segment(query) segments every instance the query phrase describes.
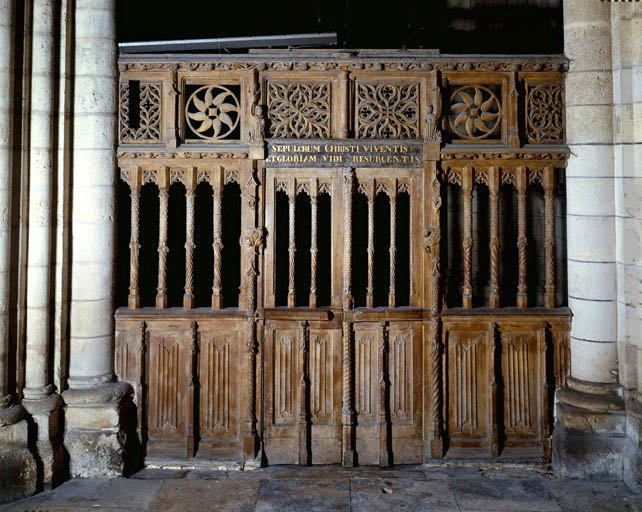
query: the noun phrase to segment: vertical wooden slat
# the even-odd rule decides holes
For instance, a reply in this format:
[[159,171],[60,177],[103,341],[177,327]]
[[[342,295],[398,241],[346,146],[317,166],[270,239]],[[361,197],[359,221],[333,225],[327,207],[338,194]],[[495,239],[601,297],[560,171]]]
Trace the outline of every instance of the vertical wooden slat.
[[213,191],[213,258],[214,256],[213,267],[212,309],[222,309],[222,300],[221,259],[223,247],[222,238],[222,203],[223,173],[221,167],[215,167],[212,172],[211,183]]
[[318,197],[318,179],[315,179],[311,181],[311,235],[310,258],[311,256],[310,283],[309,306],[311,308],[316,308],[317,302],[317,258],[318,254],[317,237],[317,219]]
[[372,308],[374,304],[373,281],[374,283],[374,211],[375,189],[375,180],[371,179],[367,185],[368,189],[368,246],[367,250],[368,258],[368,278],[366,300],[366,307]]
[[139,280],[139,253],[140,249],[139,236],[140,191],[141,179],[142,170],[139,167],[130,168],[129,181],[131,200],[131,218],[130,241],[129,247],[130,251],[130,280],[128,302],[129,309],[136,309],[140,307]]
[[159,239],[158,252],[159,256],[158,265],[158,280],[156,302],[156,309],[165,309],[167,305],[166,275],[167,267],[167,259],[168,247],[167,243],[168,221],[169,178],[169,168],[165,167],[157,172],[157,184],[159,188]]
[[289,257],[289,276],[288,299],[288,307],[293,309],[296,305],[295,286],[295,257],[296,253],[295,230],[295,204],[297,192],[296,189],[296,180],[291,177],[289,184],[289,245],[288,249]]
[[544,300],[546,308],[554,308],[556,291],[555,282],[555,216],[554,193],[554,187],[555,179],[553,166],[548,166],[544,168],[543,179],[545,210],[545,240],[544,244],[545,250],[545,295]]
[[395,274],[396,264],[396,210],[397,188],[397,180],[393,178],[390,193],[390,245],[389,249],[390,257],[390,279],[388,303],[389,307],[392,308],[396,307],[396,278]]
[[464,276],[463,295],[462,299],[464,308],[472,308],[472,298],[473,294],[472,287],[472,254],[473,244],[472,221],[472,196],[473,176],[472,167],[463,167],[462,174],[462,182],[464,219],[463,223],[464,229],[462,245],[463,253],[463,268]]
[[379,419],[378,423],[379,433],[379,463],[380,467],[389,467],[391,463],[391,455],[389,433],[389,425],[388,420],[389,416],[387,411],[388,405],[388,389],[389,373],[386,366],[386,354],[388,351],[388,340],[386,322],[381,322],[378,333],[379,343],[378,357],[379,377]]
[[193,309],[195,303],[193,286],[194,285],[193,257],[195,248],[194,237],[194,218],[196,178],[196,168],[192,167],[185,171],[184,182],[186,189],[186,231],[185,254],[185,283],[183,301],[183,309]]
[[518,215],[518,235],[517,239],[518,257],[518,277],[517,300],[517,307],[522,308],[527,308],[527,225],[526,198],[527,176],[526,167],[521,167],[517,168],[515,180],[517,191]]
[[299,372],[298,407],[299,411],[298,432],[298,463],[301,465],[310,465],[311,461],[310,452],[310,428],[307,404],[309,389],[308,383],[309,379],[308,359],[309,343],[309,334],[308,321],[301,322],[299,333]]
[[500,171],[498,167],[491,167],[489,170],[489,201],[490,223],[489,243],[490,275],[489,298],[489,306],[492,308],[498,308],[500,304],[499,277],[499,201]]
[[349,122],[350,118],[349,111],[349,72],[342,65],[343,69],[339,73],[339,98],[340,104],[338,138],[341,139],[347,139],[349,134]]

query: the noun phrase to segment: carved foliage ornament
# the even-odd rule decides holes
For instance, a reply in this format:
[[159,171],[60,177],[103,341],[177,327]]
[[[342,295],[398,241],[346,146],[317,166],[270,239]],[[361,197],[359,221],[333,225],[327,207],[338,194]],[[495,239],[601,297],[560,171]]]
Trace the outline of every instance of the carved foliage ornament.
[[326,83],[292,83],[270,82],[268,86],[268,115],[270,122],[269,132],[271,137],[298,138],[330,138],[330,85]]
[[527,126],[529,139],[533,142],[563,141],[564,124],[562,90],[562,87],[558,85],[540,85],[529,89],[527,100]]
[[138,127],[132,127],[130,124],[130,85],[129,81],[120,82],[120,105],[119,126],[120,138],[122,142],[136,142],[161,141],[160,129],[161,121],[161,84],[153,82],[140,82],[140,95]]
[[239,123],[240,117],[240,107],[239,100],[233,92],[225,87],[218,85],[201,87],[192,93],[186,104],[186,121],[191,130],[200,138],[210,140],[219,140],[229,137]]
[[449,121],[452,132],[456,135],[464,139],[474,140],[486,138],[498,131],[501,119],[500,101],[495,93],[487,87],[481,86],[463,86],[453,92],[451,96]]
[[356,108],[357,122],[357,138],[386,139],[414,139],[419,138],[419,124],[420,120],[419,105],[419,85],[415,83],[366,83],[362,82],[357,84],[357,104]]

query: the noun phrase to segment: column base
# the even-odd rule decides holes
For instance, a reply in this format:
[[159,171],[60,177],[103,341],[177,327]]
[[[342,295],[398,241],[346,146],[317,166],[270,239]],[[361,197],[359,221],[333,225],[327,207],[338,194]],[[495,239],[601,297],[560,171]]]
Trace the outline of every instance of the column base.
[[24,399],[22,404],[30,416],[28,420],[30,431],[31,446],[35,454],[39,469],[38,486],[38,491],[55,487],[64,479],[63,470],[63,460],[61,420],[61,409],[62,401],[60,395],[55,393],[44,398],[38,399]]
[[69,456],[69,469],[71,477],[114,477],[123,476],[125,472],[127,436],[126,413],[127,406],[131,399],[132,389],[129,384],[122,382],[105,383],[89,389],[72,389],[62,393],[66,404],[65,413],[65,429],[64,444]]
[[623,459],[624,479],[626,483],[635,493],[642,493],[642,405],[636,401],[632,400],[627,403],[626,409],[627,411],[627,422],[626,426],[627,434]]
[[[26,419],[20,419],[24,412],[22,406],[15,405],[4,409],[0,410],[0,418],[3,422],[0,426],[0,504],[16,500],[35,493],[37,489],[38,477],[38,469],[36,461],[28,446],[28,437],[29,427]],[[14,423],[8,424],[7,420],[9,415],[17,419]]]
[[552,463],[554,472],[563,477],[608,480],[621,480],[623,476],[623,462],[626,437],[626,421],[623,399],[615,393],[617,388],[613,385],[590,384],[570,378],[567,389],[559,389],[556,394],[556,420],[552,441]]

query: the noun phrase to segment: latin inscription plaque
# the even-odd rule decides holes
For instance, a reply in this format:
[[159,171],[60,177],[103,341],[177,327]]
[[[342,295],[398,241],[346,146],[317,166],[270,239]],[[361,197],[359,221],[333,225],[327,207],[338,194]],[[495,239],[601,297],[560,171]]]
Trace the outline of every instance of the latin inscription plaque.
[[265,163],[265,167],[290,167],[297,168],[320,167],[377,167],[422,167],[423,141],[371,141],[345,139],[345,140],[309,140],[267,141],[268,153]]

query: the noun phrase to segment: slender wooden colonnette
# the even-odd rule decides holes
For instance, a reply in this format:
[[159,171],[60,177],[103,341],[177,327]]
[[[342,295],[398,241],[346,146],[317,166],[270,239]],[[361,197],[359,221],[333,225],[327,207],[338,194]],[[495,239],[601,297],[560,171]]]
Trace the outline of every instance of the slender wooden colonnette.
[[[118,162],[121,177],[130,187],[131,225],[119,227],[129,231],[129,292],[127,304],[116,311],[116,373],[135,387],[139,437],[149,460],[199,461],[253,468],[265,464],[341,463],[345,466],[419,463],[441,458],[550,457],[550,418],[553,388],[564,384],[568,375],[570,314],[558,296],[560,272],[555,263],[564,260],[555,206],[563,202],[563,178],[568,153],[564,130],[564,58],[450,56],[434,51],[345,53],[272,50],[258,54],[218,56],[123,56],[120,61]],[[185,237],[180,249],[173,245],[172,230],[177,228],[174,194],[185,194]],[[211,194],[211,232],[204,237],[201,198]],[[146,186],[160,196],[157,211],[146,209]],[[158,240],[148,240],[146,217],[158,223]],[[150,242],[159,255],[152,266],[145,260]],[[173,273],[178,251],[184,250],[184,267]],[[287,206],[277,206],[277,193],[287,195]],[[172,303],[175,289],[182,293],[182,302]],[[140,289],[155,280],[157,290]]]

